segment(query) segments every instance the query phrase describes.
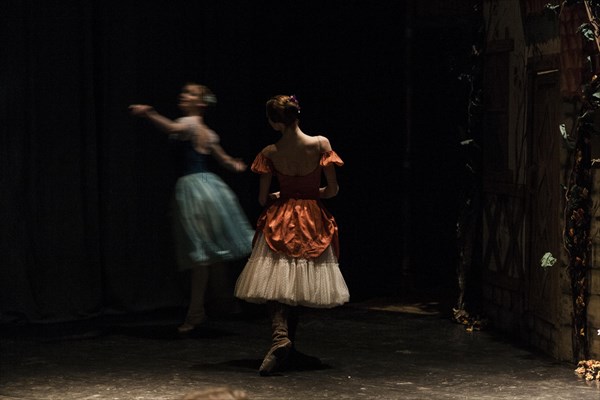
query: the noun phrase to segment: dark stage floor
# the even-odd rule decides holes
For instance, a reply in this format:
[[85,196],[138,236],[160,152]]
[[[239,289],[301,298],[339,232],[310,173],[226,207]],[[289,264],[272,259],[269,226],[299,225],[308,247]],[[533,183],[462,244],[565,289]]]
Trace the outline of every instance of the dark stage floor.
[[4,326],[1,342],[0,399],[28,399],[45,400],[98,399],[102,400],[181,399],[187,393],[214,386],[224,386],[245,391],[250,399],[546,399],[600,399],[600,388],[595,382],[587,383],[574,374],[574,365],[559,362],[503,340],[490,330],[467,332],[464,326],[452,322],[448,313],[436,301],[430,304],[390,299],[380,299],[329,310],[306,310],[301,318],[297,340],[298,350],[307,355],[320,358],[320,364],[309,358],[294,369],[277,376],[262,377],[256,372],[270,341],[269,324],[261,308],[253,308],[235,317],[211,320],[204,329],[189,337],[180,337],[175,334],[179,314],[164,312],[147,315],[106,317],[99,321],[33,326],[26,329]]

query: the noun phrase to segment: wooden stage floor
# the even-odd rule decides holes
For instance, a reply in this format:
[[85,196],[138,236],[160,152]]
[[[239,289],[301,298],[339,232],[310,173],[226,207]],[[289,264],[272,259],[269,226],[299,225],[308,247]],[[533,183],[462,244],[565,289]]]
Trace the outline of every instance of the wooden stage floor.
[[490,330],[468,332],[463,325],[455,324],[437,302],[408,302],[395,299],[377,299],[328,310],[305,310],[301,316],[296,346],[306,357],[296,368],[275,376],[261,377],[256,371],[270,343],[270,327],[263,308],[258,306],[233,317],[210,320],[203,329],[185,338],[175,334],[180,314],[167,311],[142,315],[108,316],[91,321],[29,326],[3,326],[0,345],[0,399],[55,400],[143,400],[175,400],[197,390],[222,386],[244,391],[250,400],[273,399],[516,399],[569,399],[600,398],[600,389],[595,382],[587,383],[574,374],[574,365],[557,361],[511,343]]

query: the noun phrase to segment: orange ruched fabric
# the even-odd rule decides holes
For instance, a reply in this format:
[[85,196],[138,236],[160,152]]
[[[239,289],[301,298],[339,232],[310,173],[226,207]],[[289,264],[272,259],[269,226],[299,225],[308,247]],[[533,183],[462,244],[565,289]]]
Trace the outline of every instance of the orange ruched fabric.
[[319,190],[322,168],[332,163],[340,167],[344,164],[339,156],[332,150],[322,153],[319,165],[310,173],[303,176],[290,176],[279,173],[274,167],[272,161],[260,152],[251,166],[252,171],[259,174],[272,173],[277,177],[280,187],[280,198],[268,204],[258,219],[253,243],[254,243],[262,232],[269,248],[275,252],[296,258],[314,259],[321,255],[330,244],[335,254],[339,259],[339,249],[338,228],[334,217],[326,210],[319,197]]

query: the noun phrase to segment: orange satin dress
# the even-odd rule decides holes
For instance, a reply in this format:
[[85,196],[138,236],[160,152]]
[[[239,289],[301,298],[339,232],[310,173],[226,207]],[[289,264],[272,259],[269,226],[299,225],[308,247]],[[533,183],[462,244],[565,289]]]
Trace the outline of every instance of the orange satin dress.
[[333,150],[322,153],[319,165],[309,174],[301,176],[290,176],[279,173],[274,167],[272,161],[261,153],[256,158],[251,167],[252,171],[259,174],[272,173],[276,176],[280,186],[280,198],[270,203],[259,217],[253,242],[254,245],[261,232],[269,246],[275,253],[281,253],[294,258],[314,259],[321,255],[326,248],[331,245],[337,258],[339,258],[339,248],[338,229],[335,219],[326,209],[320,201],[319,190],[321,179],[322,168],[332,163],[338,166],[343,166],[343,161]]
[[319,163],[311,173],[303,176],[290,176],[279,173],[274,167],[272,161],[262,154],[258,154],[251,167],[252,171],[260,174],[271,173],[276,176],[280,187],[280,197],[267,205],[259,217],[253,241],[253,250],[236,283],[234,295],[239,298],[252,303],[264,303],[268,301],[275,301],[294,306],[299,305],[317,308],[329,308],[341,305],[349,301],[349,292],[338,263],[339,253],[338,228],[334,217],[326,210],[319,197],[322,169],[332,163],[340,167],[344,163],[334,151],[323,152]]

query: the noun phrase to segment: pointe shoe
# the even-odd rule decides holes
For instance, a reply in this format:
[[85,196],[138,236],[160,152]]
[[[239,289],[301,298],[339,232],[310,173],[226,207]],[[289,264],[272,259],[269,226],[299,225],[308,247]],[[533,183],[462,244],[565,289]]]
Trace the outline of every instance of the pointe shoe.
[[183,334],[189,333],[196,329],[197,325],[191,324],[186,322],[177,328],[178,333]]
[[285,368],[290,351],[291,347],[292,341],[286,340],[274,347],[270,349],[270,350],[265,357],[259,369],[259,374],[262,376],[268,376],[275,372],[285,369]]
[[195,330],[199,327],[205,322],[205,319],[206,318],[202,319],[197,322],[191,322],[186,320],[184,323],[177,328],[178,333],[182,334],[186,334],[190,333]]

